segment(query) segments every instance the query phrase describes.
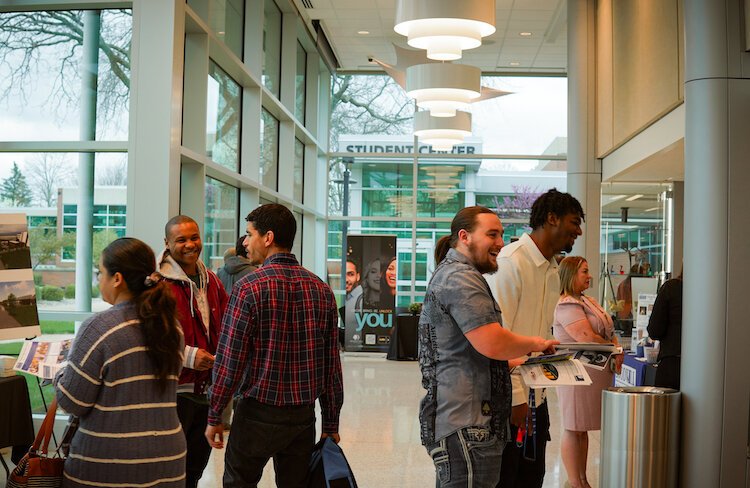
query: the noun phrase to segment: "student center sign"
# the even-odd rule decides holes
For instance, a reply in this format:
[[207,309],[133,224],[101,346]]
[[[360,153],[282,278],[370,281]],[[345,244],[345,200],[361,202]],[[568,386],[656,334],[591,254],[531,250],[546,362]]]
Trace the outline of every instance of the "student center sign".
[[[414,138],[407,136],[373,136],[372,138],[365,136],[352,136],[344,135],[339,138],[339,146],[342,153],[352,153],[356,154],[363,153],[367,154],[414,155]],[[420,155],[431,154],[445,154],[462,155],[481,154],[482,143],[478,142],[465,142],[465,143],[453,146],[452,150],[449,152],[435,150],[431,145],[419,144],[416,152]]]

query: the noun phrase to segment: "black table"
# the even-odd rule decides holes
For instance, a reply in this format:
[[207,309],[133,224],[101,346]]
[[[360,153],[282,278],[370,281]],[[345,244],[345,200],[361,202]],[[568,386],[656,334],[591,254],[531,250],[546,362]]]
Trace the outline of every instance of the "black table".
[[417,343],[417,332],[419,317],[418,315],[403,314],[397,316],[395,326],[392,332],[391,340],[387,359],[392,360],[418,360]]
[[[23,376],[17,375],[0,379],[0,429],[0,448],[14,446],[12,460],[16,464],[28,450],[34,439],[34,431],[27,383]],[[4,460],[0,457],[7,474],[8,470]]]

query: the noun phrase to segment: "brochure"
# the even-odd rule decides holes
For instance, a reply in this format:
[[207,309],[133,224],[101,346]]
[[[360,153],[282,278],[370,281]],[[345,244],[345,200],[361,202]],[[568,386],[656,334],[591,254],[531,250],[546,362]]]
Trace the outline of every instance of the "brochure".
[[528,358],[523,365],[541,364],[568,360],[573,358],[574,353],[567,351],[559,351],[555,353],[547,355],[541,355]]
[[559,345],[555,346],[558,351],[565,350],[577,351],[580,350],[592,351],[611,352],[616,352],[619,348],[613,343],[580,342],[574,342],[570,343],[560,343]]
[[72,338],[60,340],[43,340],[37,339],[24,341],[23,345],[13,369],[17,371],[28,373],[39,377],[43,379],[53,379],[57,373],[67,365],[67,356],[72,343]]
[[606,368],[612,355],[622,353],[622,349],[618,346],[612,343],[592,343],[566,343],[558,345],[559,353],[564,353],[568,351],[572,353],[573,359],[577,359],[585,366],[601,371]]
[[521,373],[522,379],[527,386],[531,388],[545,388],[561,386],[571,386],[590,385],[592,382],[584,366],[579,360],[573,359],[560,359],[552,362],[528,362],[518,367]]

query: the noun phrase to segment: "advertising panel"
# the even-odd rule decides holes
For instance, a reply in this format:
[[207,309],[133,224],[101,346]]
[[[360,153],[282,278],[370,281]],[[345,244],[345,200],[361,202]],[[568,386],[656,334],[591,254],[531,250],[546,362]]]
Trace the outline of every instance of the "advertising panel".
[[346,296],[344,308],[345,336],[345,351],[388,352],[395,318],[397,271],[396,236],[392,235],[347,235]]

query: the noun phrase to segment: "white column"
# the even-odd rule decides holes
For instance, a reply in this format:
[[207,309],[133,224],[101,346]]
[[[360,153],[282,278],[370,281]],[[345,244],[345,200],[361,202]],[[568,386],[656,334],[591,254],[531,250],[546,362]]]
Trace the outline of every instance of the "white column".
[[683,320],[681,386],[682,394],[681,485],[690,488],[747,486],[748,416],[750,409],[750,376],[746,371],[750,330],[747,324],[747,281],[750,274],[750,218],[750,200],[747,195],[750,167],[747,162],[750,151],[750,55],[744,50],[742,4],[739,0],[717,2],[686,0],[685,5],[685,199]]
[[131,48],[131,77],[128,182],[127,199],[128,211],[127,228],[128,234],[144,240],[158,252],[163,246],[163,228],[167,220],[179,212],[180,153],[181,135],[184,40],[184,0],[133,0],[133,34]]
[[584,256],[587,260],[593,277],[591,290],[598,290],[600,265],[601,161],[596,158],[595,149],[596,109],[596,73],[595,69],[596,53],[595,37],[596,17],[596,0],[591,0],[568,1],[568,164],[567,191],[579,200],[586,215],[583,227],[583,235],[577,239],[572,254]]

